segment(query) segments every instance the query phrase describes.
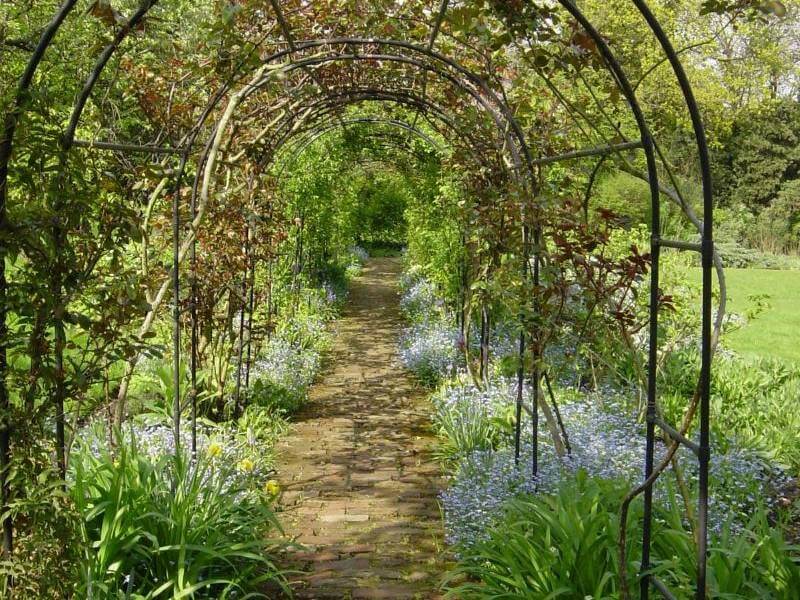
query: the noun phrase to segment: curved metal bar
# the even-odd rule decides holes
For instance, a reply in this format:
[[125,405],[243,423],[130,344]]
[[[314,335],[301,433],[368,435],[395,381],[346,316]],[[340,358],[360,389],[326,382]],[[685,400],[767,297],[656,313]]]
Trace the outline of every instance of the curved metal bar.
[[105,47],[85,83],[76,101],[67,127],[61,141],[63,148],[70,149],[72,145],[77,127],[85,105],[106,65],[116,50],[129,34],[141,21],[158,0],[144,0],[139,8],[132,16],[116,33],[113,40]]
[[[485,80],[459,63],[442,54],[410,42],[377,38],[344,37],[325,40],[309,40],[295,43],[295,50],[285,50],[265,59],[265,61],[280,59],[293,53],[322,46],[343,45],[374,45],[401,48],[424,55],[450,67],[460,74],[484,92],[501,110],[520,143],[526,163],[532,160],[523,130],[510,109],[487,84]],[[528,164],[530,170],[533,174],[532,165]],[[379,57],[374,60],[383,60]],[[433,68],[431,72],[436,72]]]
[[[511,152],[517,170],[523,166],[516,147],[510,140],[514,137],[526,160],[531,182],[535,181],[533,168],[527,143],[520,127],[510,110],[488,87],[479,77],[462,68],[456,68],[459,73],[472,75],[467,79],[478,84],[482,91],[497,105],[498,113],[482,95],[451,74],[435,66],[402,55],[366,53],[368,54],[341,54],[330,56],[315,57],[299,60],[288,64],[280,71],[287,73],[296,69],[341,61],[383,61],[410,65],[430,72],[446,80],[455,87],[469,94],[494,121],[496,130],[508,138],[508,147]],[[387,44],[417,49],[424,54],[432,56],[437,54],[411,44],[394,42]],[[264,80],[253,86],[257,89],[261,87],[274,76],[275,71],[264,74]],[[355,38],[352,43],[377,44],[381,41],[374,40],[369,42]],[[504,118],[514,134],[511,138],[503,123]],[[257,90],[246,90],[245,98]],[[457,65],[457,63],[444,59],[448,65]]]
[[[413,108],[420,109],[420,104],[434,112],[437,119],[455,132],[457,136],[470,138],[471,133],[458,127],[446,114],[443,109],[427,100],[423,101],[408,94],[399,94],[395,92],[383,92],[375,90],[349,90],[338,94],[336,98],[340,97],[349,104],[364,100],[372,100],[389,101],[407,105]],[[193,189],[193,202],[195,202],[201,175],[211,146],[210,139],[200,160],[200,168],[198,168]],[[293,131],[289,131],[284,137],[275,144],[275,148],[279,148],[291,135]],[[315,106],[323,104],[331,99],[324,98],[313,105]],[[502,170],[503,164],[501,160],[500,165]]]
[[[390,101],[401,103],[408,102],[415,106],[412,102],[412,98],[394,93],[385,92],[357,90],[353,91],[344,92],[339,95],[350,104],[367,99],[372,100]],[[439,108],[442,114],[437,115],[437,118],[443,122],[446,127],[449,127],[458,135],[469,137],[469,132],[462,130],[453,122],[447,117],[443,110],[426,100],[425,102],[435,110]],[[290,131],[275,146],[275,150],[267,157],[270,161],[276,154],[276,150],[281,148],[292,136],[296,131]],[[473,150],[467,145],[465,149],[473,154],[476,160],[480,164],[487,164],[481,155]],[[194,203],[199,183],[199,179],[202,169],[198,169],[194,187],[193,198]],[[205,165],[205,159],[210,149],[210,143],[209,142],[200,163]],[[266,163],[262,163],[259,168],[263,169],[266,168]],[[323,98],[318,104],[324,103],[327,99]]]
[[[282,148],[290,142],[294,137],[300,137],[302,141],[302,136],[306,135],[310,132],[316,131],[320,127],[327,126],[338,119],[332,118],[323,121],[317,126],[302,130],[288,132],[286,136],[277,143],[273,152],[266,156],[267,161],[274,160],[278,150]],[[498,168],[486,161],[486,157],[474,148],[466,145],[463,150],[476,161],[476,165],[491,168]],[[267,163],[263,163],[260,168],[266,168]],[[502,166],[499,167],[502,173]],[[293,145],[299,145],[300,142]],[[282,168],[281,175],[284,172]]]
[[418,129],[407,122],[393,119],[384,119],[376,118],[363,117],[359,118],[343,119],[342,121],[332,124],[328,121],[324,121],[315,127],[311,127],[298,133],[292,140],[291,144],[287,141],[280,149],[285,152],[292,154],[301,145],[311,140],[318,139],[318,135],[327,133],[332,130],[339,129],[345,126],[361,124],[368,125],[383,125],[402,130],[420,139],[436,150],[441,152],[445,149],[441,144],[434,140],[428,135]]
[[430,145],[435,149],[441,151],[443,148],[426,135],[407,123],[387,120],[353,119],[326,125],[318,131],[311,131],[312,135],[305,138],[300,138],[300,143],[296,144],[288,149],[289,154],[289,158],[284,161],[276,174],[276,178],[280,179],[287,168],[295,163],[303,153],[309,147],[318,140],[331,132],[341,129],[345,126],[350,124],[367,123],[372,124],[391,125],[407,131]]
[[318,108],[323,109],[327,108],[331,109],[343,107],[357,102],[376,101],[382,102],[386,101],[395,102],[413,109],[418,112],[433,114],[437,120],[442,122],[448,130],[452,130],[456,134],[470,140],[474,146],[480,146],[479,141],[470,130],[458,126],[456,122],[449,117],[443,107],[428,100],[408,92],[404,93],[365,88],[350,89],[326,97],[304,108],[314,110]]
[[[438,106],[420,98],[416,98],[410,94],[399,94],[395,92],[383,92],[376,90],[362,90],[348,90],[333,97],[327,97],[313,104],[310,108],[325,107],[331,102],[341,102],[341,106],[349,105],[363,101],[389,101],[409,106],[419,111],[432,112],[437,120],[442,122],[446,129],[452,131],[457,135],[456,140],[460,138],[470,140],[471,145],[464,145],[468,152],[472,152],[481,145],[472,137],[472,133],[460,127],[446,115],[445,111]],[[293,131],[289,131],[278,139],[274,145],[274,150],[281,147]],[[480,163],[488,165],[489,164],[481,154],[482,159]],[[435,127],[440,134],[445,135],[443,131]],[[502,161],[499,162],[500,169],[504,167]]]
[[[469,93],[478,101],[486,107],[485,101],[477,95],[475,91],[464,85],[456,80],[451,80],[451,83]],[[265,64],[275,59],[272,57],[278,57],[285,56],[292,51],[285,50],[265,59]],[[303,68],[311,63],[298,64],[296,63],[290,63],[284,67],[286,69]],[[378,57],[370,57],[359,55],[357,56],[350,56],[351,60],[359,59],[382,60]],[[339,57],[334,56],[323,59],[318,58],[313,62],[318,63],[327,62]],[[406,62],[411,62],[422,68],[431,68],[431,65],[425,65],[416,61],[403,60]],[[489,108],[495,120],[497,130],[501,130],[505,129],[497,123],[497,115]],[[381,58],[388,61],[389,56]],[[399,45],[404,46],[406,45],[398,42]],[[508,145],[513,149],[513,144]],[[472,76],[478,79],[477,76]],[[463,71],[468,73],[470,71]],[[519,164],[517,159],[516,163]],[[454,64],[451,60],[451,64]],[[399,58],[404,59],[404,57]]]
[[[474,131],[460,125],[456,117],[452,117],[445,108],[410,91],[400,92],[366,88],[357,88],[349,90],[344,90],[329,98],[321,101],[313,106],[331,103],[336,107],[336,103],[350,104],[354,101],[365,101],[390,102],[400,104],[432,118],[437,122],[441,123],[441,127],[433,126],[444,137],[450,136],[454,143],[475,148],[482,148],[492,152],[501,158],[503,151],[503,146],[494,139],[488,144],[482,143],[482,138],[476,136]],[[499,168],[506,170],[505,163],[500,159],[498,163]]]
[[[213,132],[200,159],[193,187],[192,201],[196,204],[196,199],[198,195],[201,173],[206,172],[209,167],[208,162],[213,139],[218,133],[218,129],[219,125],[215,125]],[[258,77],[258,82],[251,81],[249,84],[245,84],[244,89],[240,90],[240,96],[243,98],[254,90],[256,86],[263,86],[263,72]],[[264,65],[268,65],[277,60],[290,54],[292,50],[282,50],[264,59]],[[200,118],[205,119],[208,115],[219,103],[224,95],[223,93],[219,93],[209,104],[204,115]],[[301,68],[301,66],[291,62],[288,66],[295,68]],[[414,104],[406,99],[405,103],[410,106],[414,106]],[[397,98],[387,98],[397,102]],[[200,127],[200,122],[197,123],[196,130]],[[237,104],[242,100],[237,98]]]

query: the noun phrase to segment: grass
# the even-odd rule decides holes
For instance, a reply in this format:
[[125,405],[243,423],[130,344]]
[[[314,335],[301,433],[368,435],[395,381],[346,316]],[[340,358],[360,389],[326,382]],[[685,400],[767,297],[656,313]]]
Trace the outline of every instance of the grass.
[[[728,310],[744,315],[759,304],[755,297],[761,295],[767,295],[765,308],[755,318],[742,328],[728,333],[724,339],[726,346],[745,356],[755,357],[776,358],[800,365],[800,298],[800,271],[745,268],[729,268],[725,270],[728,291]],[[693,269],[693,277],[697,282],[700,278],[700,269]]]

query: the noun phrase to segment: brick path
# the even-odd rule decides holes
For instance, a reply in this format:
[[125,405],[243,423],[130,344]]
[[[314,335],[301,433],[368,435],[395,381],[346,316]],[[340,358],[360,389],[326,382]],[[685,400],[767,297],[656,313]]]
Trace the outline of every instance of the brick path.
[[430,599],[439,597],[436,590],[444,565],[441,520],[436,494],[440,488],[439,471],[430,454],[434,442],[426,413],[425,395],[396,363],[397,338],[401,325],[396,284],[401,268],[399,259],[370,259],[362,276],[354,282],[346,310],[337,322],[332,364],[321,382],[313,387],[309,404],[297,417],[293,431],[279,443],[279,471],[283,490],[281,519],[288,534],[305,547],[289,564],[303,573],[292,578],[297,598],[417,598]]

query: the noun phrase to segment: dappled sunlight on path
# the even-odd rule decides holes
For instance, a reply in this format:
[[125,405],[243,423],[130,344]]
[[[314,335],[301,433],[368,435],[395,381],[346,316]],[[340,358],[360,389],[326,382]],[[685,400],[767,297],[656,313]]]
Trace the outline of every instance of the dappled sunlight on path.
[[312,388],[310,402],[296,418],[294,428],[279,444],[279,471],[283,489],[281,518],[287,533],[305,547],[290,566],[302,570],[302,575],[292,577],[298,598],[437,598],[436,590],[443,567],[441,517],[436,497],[441,485],[439,469],[430,455],[435,440],[430,432],[425,394],[399,365],[396,354],[398,334],[402,325],[396,285],[401,269],[400,259],[379,258],[369,260],[362,276],[353,282],[347,306],[336,324],[336,339],[330,366],[322,380]]

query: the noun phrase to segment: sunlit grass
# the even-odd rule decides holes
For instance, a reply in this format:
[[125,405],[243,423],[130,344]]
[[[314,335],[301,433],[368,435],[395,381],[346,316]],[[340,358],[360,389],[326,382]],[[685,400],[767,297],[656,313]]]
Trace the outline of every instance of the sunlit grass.
[[[741,269],[730,268],[725,270],[728,292],[728,310],[744,315],[759,304],[754,298],[759,295],[767,295],[765,309],[745,326],[726,335],[725,342],[728,347],[744,355],[756,357],[770,357],[800,363],[800,271],[756,269],[751,268]],[[699,282],[699,270],[695,269],[692,274],[693,278]]]

